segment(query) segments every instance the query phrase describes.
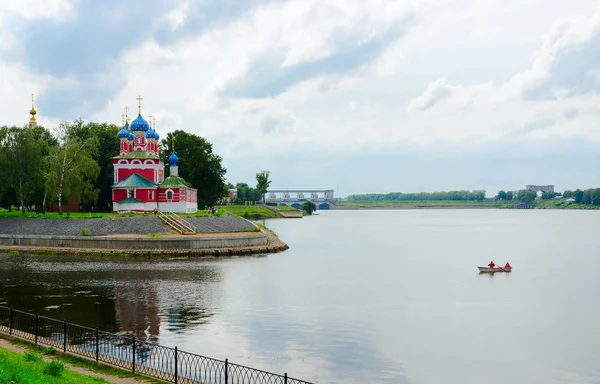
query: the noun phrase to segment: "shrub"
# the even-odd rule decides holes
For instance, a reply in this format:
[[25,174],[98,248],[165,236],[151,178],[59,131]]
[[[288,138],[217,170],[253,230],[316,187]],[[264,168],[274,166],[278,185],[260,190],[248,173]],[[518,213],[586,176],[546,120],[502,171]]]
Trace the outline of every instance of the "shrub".
[[61,375],[65,368],[64,364],[54,360],[49,363],[45,365],[43,369],[43,373],[52,376],[57,377],[61,376]]
[[40,362],[42,358],[41,357],[39,354],[27,351],[27,352],[24,353],[24,359],[28,362]]
[[53,355],[55,353],[55,349],[52,347],[47,347],[44,351],[44,355]]
[[79,233],[80,236],[90,236],[91,233],[89,229],[84,227],[83,229],[82,227]]
[[304,213],[305,211],[307,215],[311,215],[317,208],[315,204],[311,201],[307,201],[302,204],[302,209]]

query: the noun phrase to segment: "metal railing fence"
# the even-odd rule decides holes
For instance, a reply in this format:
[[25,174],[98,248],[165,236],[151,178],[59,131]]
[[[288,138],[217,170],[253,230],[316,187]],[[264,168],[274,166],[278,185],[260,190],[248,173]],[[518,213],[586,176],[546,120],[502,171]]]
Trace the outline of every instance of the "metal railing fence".
[[288,377],[287,373],[280,375],[229,362],[228,359],[219,360],[183,351],[140,340],[134,336],[114,334],[39,315],[18,310],[0,305],[0,332],[39,344],[51,346],[56,349],[93,359],[98,362],[112,365],[140,374],[175,383],[232,384],[312,384],[305,381]]

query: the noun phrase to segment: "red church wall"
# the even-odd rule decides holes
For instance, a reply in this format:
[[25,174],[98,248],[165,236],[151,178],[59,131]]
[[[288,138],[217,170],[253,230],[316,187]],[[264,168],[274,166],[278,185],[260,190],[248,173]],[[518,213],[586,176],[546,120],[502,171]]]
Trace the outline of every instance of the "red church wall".
[[145,170],[139,169],[126,169],[120,168],[122,169],[118,169],[117,179],[120,181],[125,179],[134,173],[139,175],[145,178],[150,181],[154,182],[154,169],[149,168],[143,169]]
[[[176,188],[172,189],[173,193],[173,199],[171,200],[167,200],[166,195],[168,189],[162,189],[162,187],[159,191],[158,196],[159,202],[176,202],[185,201],[185,197],[184,193],[186,192],[180,193],[180,189]],[[184,198],[181,201],[180,198]]]
[[113,192],[113,202],[118,202],[127,198],[127,190],[119,189],[114,189]]
[[[143,202],[157,201],[157,194],[155,189],[136,189],[135,193],[135,197],[140,200],[145,201]],[[150,198],[150,196],[152,193],[154,197]]]

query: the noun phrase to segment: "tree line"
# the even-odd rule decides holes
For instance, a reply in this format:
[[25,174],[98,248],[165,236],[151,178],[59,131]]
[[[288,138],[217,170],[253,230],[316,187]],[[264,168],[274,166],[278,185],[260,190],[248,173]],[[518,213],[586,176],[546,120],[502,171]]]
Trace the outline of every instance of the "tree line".
[[478,201],[485,200],[486,190],[474,190],[472,191],[464,190],[458,191],[425,192],[413,193],[406,193],[396,192],[384,194],[356,194],[350,195],[345,199],[353,201],[395,201],[400,200],[409,201],[440,200],[459,200]]
[[584,189],[586,190],[577,189],[573,191],[569,190],[564,191],[563,197],[568,198],[573,198],[577,204],[592,205],[596,205],[596,206],[600,205],[600,188],[595,188],[591,189]]
[[[600,205],[600,188],[591,188],[583,190],[579,189],[573,190],[567,190],[562,193],[554,192],[542,192],[541,197],[542,200],[548,200],[553,199],[558,196],[568,199],[570,198],[574,199],[576,204],[591,205]],[[530,204],[537,198],[537,193],[526,189],[525,189],[514,192],[512,191],[505,191],[503,190],[499,191],[496,197],[499,200],[511,201],[513,200]]]
[[[114,179],[112,158],[120,153],[118,133],[120,129],[117,125],[106,123],[85,122],[81,119],[73,122],[62,122],[58,127],[51,131],[42,126],[30,127],[0,126],[0,207],[10,210],[14,206],[27,210],[45,211],[55,203],[62,214],[63,205],[76,198],[83,210],[112,211],[112,187]],[[222,158],[212,151],[212,144],[200,136],[177,130],[168,135],[159,142],[159,155],[166,165],[165,171],[168,176],[168,157],[171,151],[171,144],[174,140],[177,154],[182,160],[179,164],[179,175],[198,189],[198,208],[213,205],[227,195],[227,186],[224,179],[226,170],[222,165]]]
[[256,181],[257,179],[256,187],[251,187],[246,183],[240,182],[235,185],[229,183],[227,188],[231,189],[235,188],[237,191],[237,197],[231,201],[234,204],[244,204],[247,202],[254,202],[262,200],[266,202],[265,195],[271,183],[270,176],[270,171],[264,170],[256,174]]

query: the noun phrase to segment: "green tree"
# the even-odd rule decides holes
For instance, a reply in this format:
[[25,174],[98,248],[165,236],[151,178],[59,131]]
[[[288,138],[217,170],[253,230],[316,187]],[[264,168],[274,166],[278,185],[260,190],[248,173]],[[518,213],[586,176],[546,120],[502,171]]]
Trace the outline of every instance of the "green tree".
[[592,190],[591,195],[591,204],[594,205],[600,205],[600,188],[596,188]]
[[497,199],[502,200],[506,200],[507,196],[507,193],[505,191],[501,190],[500,190],[497,195]]
[[300,206],[302,207],[302,211],[306,213],[308,215],[312,215],[312,213],[316,211],[317,208],[314,202],[310,201],[306,201]]
[[530,190],[525,189],[523,190],[519,190],[517,193],[517,200],[524,203],[529,204],[531,204],[535,199],[537,195],[534,191],[530,191]]
[[577,204],[579,204],[583,203],[583,196],[584,192],[580,189],[576,189],[574,192],[573,197],[576,201]]
[[592,194],[593,190],[591,189],[585,189],[587,190],[583,191],[582,198],[582,203],[588,205],[592,203]]
[[[77,137],[83,141],[91,139],[95,140],[97,144],[97,150],[94,155],[94,159],[100,167],[100,172],[93,185],[92,190],[97,190],[97,210],[102,211],[111,211],[112,205],[112,186],[114,183],[113,157],[119,155],[120,147],[120,140],[118,137],[119,127],[115,124],[91,122],[87,123],[80,119],[72,123],[69,128],[69,134]],[[89,193],[83,195],[88,197]]]
[[256,174],[257,185],[256,188],[264,202],[266,203],[266,201],[265,196],[271,183],[271,179],[269,181],[270,171],[264,170]]
[[224,197],[225,176],[226,170],[222,165],[222,158],[218,155],[213,153],[213,145],[205,139],[199,136],[179,130],[169,133],[159,144],[160,156],[164,161],[168,169],[168,158],[171,153],[171,147],[172,139],[174,139],[175,151],[180,160],[178,164],[178,174],[194,187],[198,189],[198,207],[201,208],[214,205]]
[[[0,180],[8,180],[9,174],[9,169],[7,155],[8,157],[7,148],[8,148],[7,141],[9,128],[5,126],[1,126],[0,129]],[[9,188],[8,183],[4,182],[0,182],[0,206],[4,206],[5,202],[4,198]]]
[[506,191],[506,200],[512,201],[514,199],[514,195],[512,191],[508,191],[507,193]]
[[552,199],[557,196],[557,193],[553,192],[542,192],[542,199],[544,200],[548,200]]
[[101,170],[94,158],[97,154],[98,148],[98,144],[96,139],[90,138],[83,140],[72,133],[70,124],[62,122],[57,130],[58,145],[51,150],[47,158],[48,173],[47,182],[49,191],[56,191],[56,194],[51,195],[58,204],[60,214],[62,215],[62,203],[64,198],[70,198],[73,194],[85,199],[94,200],[97,196],[98,191],[93,188],[93,184]]
[[30,206],[34,198],[34,194],[39,173],[42,168],[42,147],[36,138],[33,130],[28,127],[10,127],[8,131],[5,142],[6,148],[5,161],[13,171],[8,174],[5,180],[16,192],[17,202],[24,214],[26,207]]

